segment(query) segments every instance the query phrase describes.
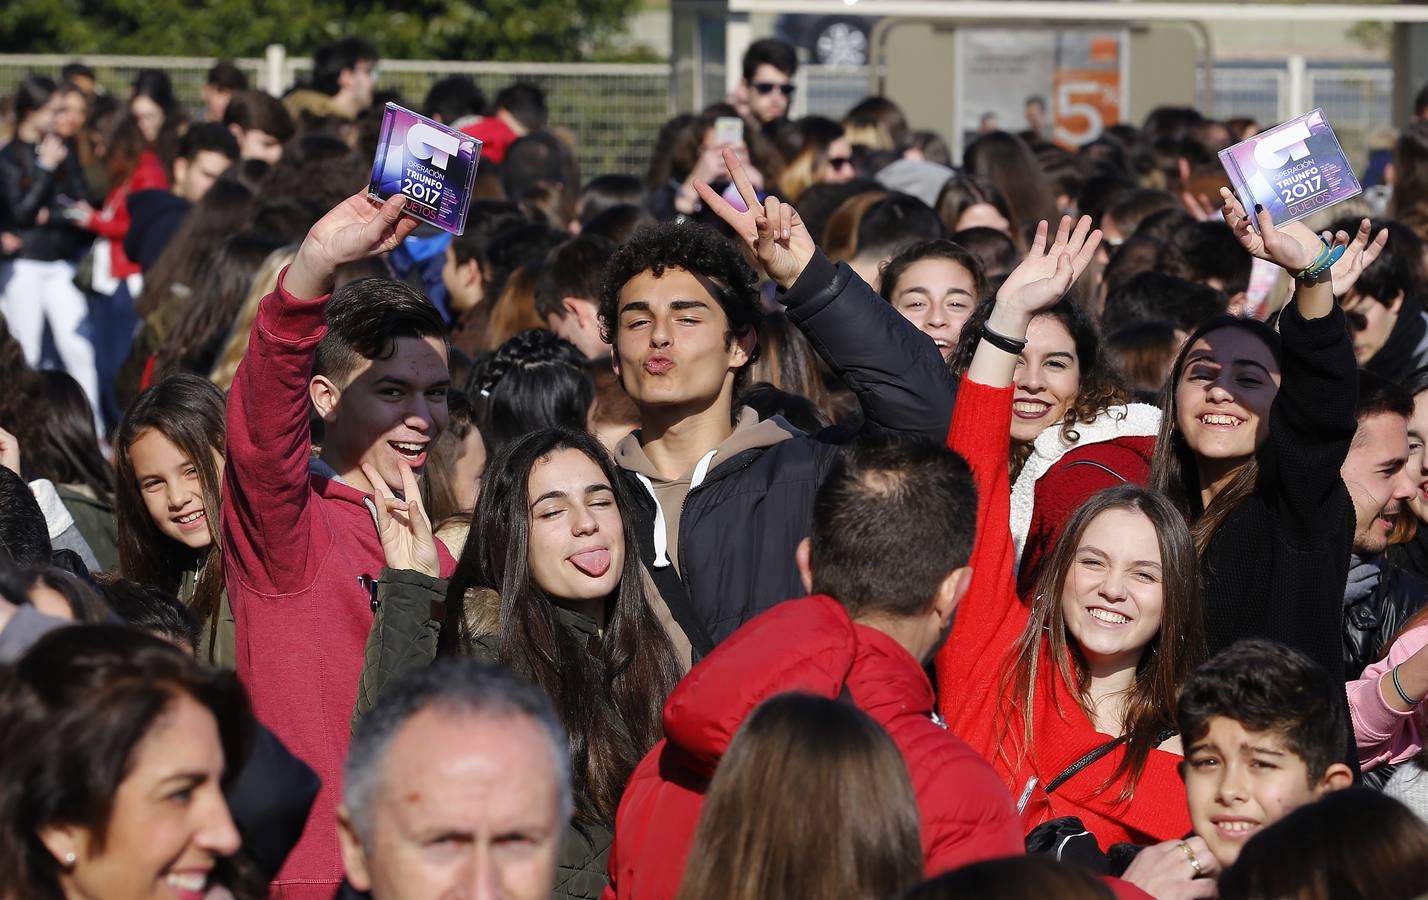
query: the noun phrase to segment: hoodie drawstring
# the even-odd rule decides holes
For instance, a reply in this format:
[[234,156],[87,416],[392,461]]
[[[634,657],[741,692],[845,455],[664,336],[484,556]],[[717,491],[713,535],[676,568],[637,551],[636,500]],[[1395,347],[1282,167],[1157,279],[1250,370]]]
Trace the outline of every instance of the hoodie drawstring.
[[[664,511],[651,480],[647,475],[635,472],[637,479],[646,487],[656,507],[653,541],[655,555],[654,566],[658,568],[669,567],[672,563],[668,556],[668,546],[667,521]],[[689,490],[692,491],[699,486],[706,477],[713,459],[717,453],[717,448],[705,454],[696,465],[692,473]]]

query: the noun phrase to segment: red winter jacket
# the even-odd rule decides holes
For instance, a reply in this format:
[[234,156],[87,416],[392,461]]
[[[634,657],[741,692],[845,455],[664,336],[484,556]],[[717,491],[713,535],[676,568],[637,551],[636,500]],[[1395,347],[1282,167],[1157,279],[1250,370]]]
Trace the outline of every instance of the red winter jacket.
[[[275,882],[280,897],[331,899],[343,873],[334,817],[367,639],[373,620],[371,586],[376,583],[385,560],[367,495],[340,482],[309,474],[310,445],[308,381],[316,346],[326,332],[325,297],[302,301],[285,292],[280,278],[277,289],[262,301],[251,334],[249,348],[234,377],[227,405],[227,458],[221,502],[225,582],[236,625],[237,671],[248,690],[256,716],[318,773],[323,783],[302,837]],[[450,554],[439,544],[443,577],[455,569]]]
[[692,669],[668,700],[663,717],[667,738],[656,745],[635,770],[620,804],[609,864],[611,882],[603,897],[651,900],[676,896],[710,776],[744,718],[762,701],[780,692],[801,691],[832,698],[845,691],[857,706],[881,724],[903,754],[918,799],[926,870],[931,876],[975,861],[1024,853],[1021,830],[1009,795],[994,771],[971,748],[932,720],[933,690],[920,664],[887,634],[851,621],[842,605],[825,595],[782,603],[747,623]]
[[124,181],[110,190],[101,209],[94,212],[84,224],[86,229],[110,241],[110,260],[111,274],[118,280],[141,272],[141,267],[127,257],[122,244],[131,223],[127,200],[132,193],[153,189],[166,190],[170,187],[167,171],[157,155],[149,150],[143,150],[139,156],[134,172]]
[[[1034,701],[1032,746],[1022,753],[1022,720],[1020,708],[999,709],[995,703],[1012,648],[1026,627],[1030,611],[1017,596],[1013,573],[1014,550],[1009,527],[1008,449],[1012,387],[994,389],[963,378],[948,443],[971,467],[978,491],[977,538],[971,562],[973,583],[959,606],[952,634],[936,659],[940,711],[951,730],[991,760],[1007,787],[1019,798],[1032,776],[1043,786],[1080,758],[1112,738],[1099,733],[1049,659],[1044,640]],[[1104,847],[1123,841],[1146,844],[1182,837],[1191,830],[1185,793],[1177,769],[1181,756],[1153,749],[1130,801],[1120,802],[1121,781],[1106,785],[1122,758],[1124,748],[1118,748],[1073,776],[1050,797],[1052,816],[1077,815]]]

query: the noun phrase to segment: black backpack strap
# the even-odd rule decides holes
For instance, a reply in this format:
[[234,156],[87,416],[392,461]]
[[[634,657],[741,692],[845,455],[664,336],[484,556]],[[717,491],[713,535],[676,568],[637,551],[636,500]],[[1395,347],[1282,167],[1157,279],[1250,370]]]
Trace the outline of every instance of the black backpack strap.
[[1081,771],[1095,762],[1104,757],[1126,741],[1126,737],[1122,736],[1111,740],[1093,749],[1072,763],[1055,778],[1046,784],[1045,793],[1050,794]]
[[[659,567],[647,566],[647,570],[659,591],[672,617],[688,638],[694,653],[694,660],[697,661],[712,652],[714,643],[693,605],[684,581],[672,565]],[[641,537],[642,550],[645,540]]]

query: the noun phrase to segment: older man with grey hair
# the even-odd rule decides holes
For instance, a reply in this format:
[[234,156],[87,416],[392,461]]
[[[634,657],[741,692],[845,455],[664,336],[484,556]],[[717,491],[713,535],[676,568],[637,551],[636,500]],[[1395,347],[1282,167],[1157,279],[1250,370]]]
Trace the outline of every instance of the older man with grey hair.
[[543,900],[551,895],[561,838],[572,811],[571,777],[566,737],[545,694],[503,670],[468,660],[444,659],[425,669],[410,672],[390,685],[354,734],[345,768],[343,803],[338,812],[344,862],[349,884],[379,900],[426,900],[432,898]]

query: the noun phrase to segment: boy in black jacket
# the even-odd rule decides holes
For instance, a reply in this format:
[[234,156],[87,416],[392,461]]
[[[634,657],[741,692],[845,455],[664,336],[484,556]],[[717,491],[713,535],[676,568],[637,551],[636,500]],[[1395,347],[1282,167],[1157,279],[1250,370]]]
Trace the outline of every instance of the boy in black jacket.
[[[689,637],[696,660],[757,613],[802,592],[793,550],[808,533],[813,498],[839,449],[829,432],[806,436],[778,418],[763,421],[737,401],[746,368],[758,355],[754,327],[761,314],[756,275],[733,245],[694,224],[670,224],[644,229],[610,260],[599,317],[621,382],[640,409],[642,429],[619,443],[615,455],[645,516],[638,524],[642,555],[672,615]],[[770,196],[762,205],[736,156],[727,150],[724,159],[749,211],[740,212],[702,183],[697,186],[706,207],[718,214],[748,246],[779,289],[778,299],[821,357],[857,396],[866,426],[945,438],[957,387],[933,341],[897,313],[846,266],[824,258],[793,208]]]

